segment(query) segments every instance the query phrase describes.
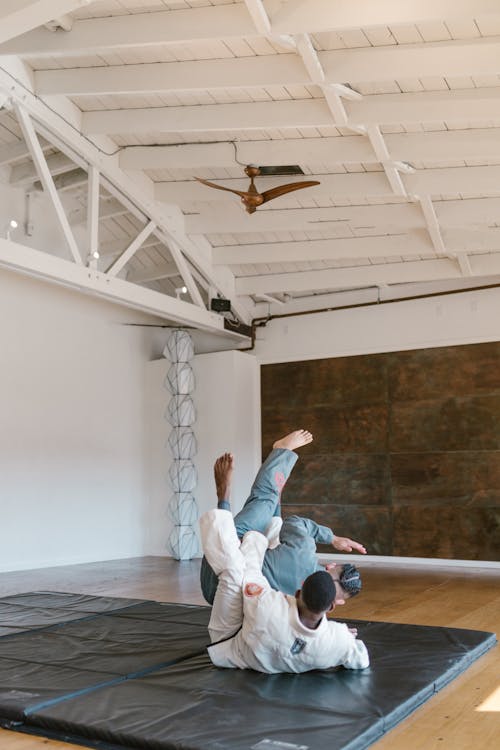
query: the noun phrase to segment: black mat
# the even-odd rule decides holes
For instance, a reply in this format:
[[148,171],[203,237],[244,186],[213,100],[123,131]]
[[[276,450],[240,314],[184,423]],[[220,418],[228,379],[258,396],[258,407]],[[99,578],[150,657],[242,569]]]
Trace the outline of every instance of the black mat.
[[139,604],[143,600],[92,596],[60,592],[37,592],[14,595],[0,598],[0,636],[32,629],[45,627],[75,619],[79,619],[99,613],[122,609],[135,604]]
[[[41,593],[0,600],[1,622],[9,623],[8,612],[11,607],[13,622],[22,622],[23,631],[0,636],[0,717],[18,721],[41,706],[108,685],[112,685],[203,652],[208,641],[207,626],[209,613],[208,608],[119,599],[74,596],[74,610],[71,609],[70,598],[64,599],[65,608],[61,607],[62,594]],[[30,622],[30,606],[32,630],[28,629]],[[68,622],[62,620],[69,613]]]
[[[370,651],[372,663],[368,670],[354,671],[341,669],[297,675],[265,675],[247,670],[225,670],[214,668],[205,652],[209,608],[128,600],[75,597],[75,609],[45,594],[31,594],[24,601],[24,632],[0,637],[0,725],[97,747],[136,750],[359,750],[366,748],[495,644],[495,635],[476,631],[371,622],[353,622]],[[72,610],[74,621],[39,627],[48,610]],[[16,617],[20,601],[0,599],[1,626],[10,607]],[[34,630],[29,631],[28,602],[33,609]],[[36,611],[39,601],[43,617]]]

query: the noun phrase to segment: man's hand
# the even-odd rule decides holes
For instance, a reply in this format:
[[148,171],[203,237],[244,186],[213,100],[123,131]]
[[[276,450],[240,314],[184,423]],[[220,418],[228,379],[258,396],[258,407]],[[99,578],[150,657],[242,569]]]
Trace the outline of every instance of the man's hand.
[[333,540],[332,545],[337,551],[342,552],[349,552],[356,551],[362,554],[366,554],[366,550],[364,546],[359,543],[348,538],[343,537],[335,536]]
[[357,637],[358,633],[358,632],[357,628],[348,628],[349,632],[355,637]]

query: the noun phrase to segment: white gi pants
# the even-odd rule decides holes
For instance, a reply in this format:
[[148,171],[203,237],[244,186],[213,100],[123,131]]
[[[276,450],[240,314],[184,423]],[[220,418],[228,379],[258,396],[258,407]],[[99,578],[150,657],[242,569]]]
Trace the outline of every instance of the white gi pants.
[[200,520],[200,526],[203,551],[211,567],[220,578],[213,604],[209,627],[209,632],[212,643],[228,638],[238,631],[243,622],[243,586],[246,578],[250,577],[253,583],[260,584],[265,588],[270,588],[262,573],[261,568],[268,541],[265,536],[255,531],[248,531],[240,544],[231,511],[214,509],[204,514]]

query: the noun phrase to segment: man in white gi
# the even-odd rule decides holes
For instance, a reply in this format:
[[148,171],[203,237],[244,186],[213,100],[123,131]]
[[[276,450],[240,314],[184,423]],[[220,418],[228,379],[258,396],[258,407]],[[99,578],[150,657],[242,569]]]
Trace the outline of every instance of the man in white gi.
[[[240,543],[231,511],[218,508],[204,514],[200,520],[203,550],[211,567],[219,578],[209,626],[212,643],[208,650],[212,662],[217,666],[231,668],[248,668],[267,673],[289,672],[298,673],[316,669],[326,669],[340,665],[353,669],[363,669],[369,666],[369,657],[364,643],[356,638],[357,632],[343,624],[327,620],[326,613],[335,608],[336,588],[331,571],[323,570],[312,573],[293,597],[273,589],[262,573],[261,567],[268,544],[268,538],[256,531],[248,531]],[[233,464],[232,455],[226,454],[215,463],[217,494],[228,497]]]
[[[322,569],[317,559],[316,544],[330,544],[338,552],[352,552],[367,553],[363,545],[348,538],[336,535],[330,528],[316,523],[312,520],[294,515],[282,520],[280,505],[281,492],[298,458],[296,449],[313,442],[313,435],[304,429],[295,431],[276,441],[271,452],[259,470],[251,489],[250,495],[243,508],[234,518],[237,534],[241,540],[247,531],[256,530],[267,535],[270,541],[269,548],[266,552],[262,568],[262,572],[274,589],[292,595],[309,574]],[[201,567],[200,580],[203,595],[209,604],[213,603],[218,583],[217,576],[204,556]],[[358,593],[361,587],[361,579],[354,566],[346,565],[335,574],[341,577],[342,588],[350,595]],[[224,492],[223,482],[219,482],[222,489],[218,494],[220,509],[230,509],[229,501]]]

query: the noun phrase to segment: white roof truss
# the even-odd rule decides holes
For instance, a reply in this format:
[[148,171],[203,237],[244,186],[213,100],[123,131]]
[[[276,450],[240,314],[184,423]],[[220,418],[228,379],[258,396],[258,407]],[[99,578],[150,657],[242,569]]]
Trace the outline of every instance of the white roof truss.
[[[69,220],[60,196],[61,189],[66,187],[57,185],[49,166],[42,149],[36,130],[34,117],[42,117],[44,135],[51,128],[44,116],[48,113],[34,98],[27,97],[24,85],[22,96],[18,96],[12,85],[9,90],[9,96],[32,161],[30,180],[37,175],[44,190],[49,196],[72,258],[74,264],[84,268],[84,263]],[[205,312],[204,327],[223,332],[223,319],[208,311],[181,248],[182,237],[177,243],[170,235],[170,228],[165,220],[149,219],[148,224],[121,253],[105,272],[94,270],[95,276],[87,277],[94,281],[107,280],[105,286],[100,287],[106,297],[115,298],[111,292],[112,288],[109,284],[130,260],[154,229],[157,233],[160,241],[168,245],[183,283],[187,286],[192,303],[182,302],[188,308],[198,307]],[[87,227],[89,252],[85,265],[95,270],[97,258],[91,257],[98,242],[98,231],[100,196],[99,181],[104,184],[108,192],[120,196],[121,201],[115,200],[116,205],[122,203],[122,209],[140,216],[147,215],[152,211],[142,211],[134,202],[134,191],[128,191],[128,195],[122,193],[123,183],[116,186],[116,178],[103,164],[104,159],[99,159],[101,171],[97,169],[96,163],[86,162],[87,154],[78,156],[78,163],[86,164],[90,177],[79,167],[74,171],[85,174],[85,182],[88,186]],[[35,255],[27,251],[24,256],[27,262],[11,262],[12,257],[8,247],[3,246],[0,264],[53,280],[57,277],[57,268],[61,271],[61,282],[68,283],[76,277],[56,259],[45,260],[42,253]],[[124,282],[131,292],[131,306],[140,307],[137,303],[137,293],[132,283]],[[82,144],[77,138],[66,147],[70,154]],[[65,154],[57,154],[57,160],[64,163],[65,169],[69,166]],[[203,268],[203,261],[199,260],[197,251],[193,249],[191,254],[197,258],[195,262]],[[58,142],[61,137],[57,130],[54,134],[54,142]],[[203,272],[196,275],[208,285]],[[158,314],[164,315],[164,306],[159,305]],[[215,290],[220,285],[215,281],[211,281]],[[64,131],[64,124],[55,121]],[[147,303],[142,309],[151,310]],[[194,315],[194,319],[197,323],[200,316]],[[82,288],[79,280],[75,287]],[[122,298],[122,290],[117,297]],[[186,322],[185,314],[181,322]],[[91,282],[87,287],[94,287]]]
[[4,42],[30,31],[35,28],[50,21],[58,16],[68,13],[88,4],[89,0],[2,0],[0,11],[0,42]]
[[[385,264],[384,266],[376,265],[358,267],[354,269],[335,269],[295,273],[271,274],[241,278],[236,281],[237,289],[240,294],[272,294],[288,291],[296,292],[311,291],[318,288],[327,280],[326,286],[337,289],[379,285],[380,284],[399,284],[418,281],[434,281],[442,279],[460,279],[462,273],[457,260],[445,258],[441,259]],[[495,276],[500,274],[500,256],[498,255],[471,256],[470,261],[473,273],[477,276]]]
[[[0,238],[0,265],[40,278],[77,289],[82,289],[109,300],[174,321],[181,325],[193,325],[202,329],[217,332],[223,332],[223,320],[218,316],[190,303],[156,292],[118,278],[110,278],[105,274],[68,261],[5,239]],[[242,337],[235,336],[235,342]]]
[[[164,168],[193,170],[207,168],[221,169],[234,167],[236,153],[238,160],[243,163],[254,161],[260,164],[280,163],[287,164],[329,163],[333,164],[366,163],[376,164],[379,160],[369,140],[361,134],[341,137],[305,138],[295,138],[278,141],[238,141],[233,144],[228,142],[164,146],[128,146],[120,152],[120,164],[125,169],[159,169]],[[455,160],[500,159],[500,128],[467,129],[466,130],[395,133],[384,134],[385,146],[396,161]]]
[[[301,300],[354,287],[459,284],[500,274],[500,8],[498,0],[422,0],[418,3],[364,0],[244,0],[170,9],[138,4],[52,0],[6,0],[0,11],[0,95],[14,103],[25,139],[0,140],[0,165],[13,189],[45,190],[50,196],[74,264],[113,284],[160,288],[175,302],[175,284],[187,286],[191,309],[215,319],[206,308],[215,293],[229,298],[240,319],[247,322],[265,304],[294,310]],[[255,184],[261,192],[286,183],[316,180],[316,186],[281,196],[248,215],[234,193],[212,189],[194,180],[195,175],[230,190],[246,191],[249,183],[242,170],[248,165],[300,167],[298,171],[258,177]],[[86,224],[84,248],[76,243]]]
[[[40,28],[24,35],[4,46],[3,53],[23,55],[91,54],[103,49],[139,47],[163,44],[182,44],[204,40],[241,38],[258,34],[286,35],[358,28],[362,19],[365,26],[388,26],[404,24],[441,22],[444,18],[467,19],[498,14],[497,0],[420,0],[417,5],[390,0],[375,3],[371,0],[359,0],[354,4],[348,0],[337,0],[334,7],[330,0],[287,0],[271,17],[269,29],[263,14],[259,11],[257,2],[223,5],[155,12],[92,18],[74,21],[71,33],[58,40],[48,29]],[[55,5],[77,6],[84,3],[72,2],[51,3]],[[35,25],[45,23],[45,20],[35,19]],[[11,5],[17,4],[17,0],[10,0]],[[254,7],[255,13],[247,12]]]
[[[200,119],[199,106],[179,106],[100,110],[84,112],[82,119],[83,132],[88,135],[128,132],[139,134],[154,132],[216,133],[241,130],[246,131],[272,129],[326,128],[332,125],[332,117],[328,106],[324,100],[316,99],[277,101],[262,101],[251,103],[211,104],[204,107],[204,118]],[[393,125],[409,125],[421,122],[459,121],[463,123],[480,124],[487,120],[500,121],[500,104],[497,90],[493,88],[440,92],[435,91],[398,94],[383,94],[366,96],[360,101],[345,105],[347,109],[347,126],[355,128],[374,124]],[[333,124],[340,126],[346,126],[342,115]]]
[[81,265],[82,261],[78,246],[70,226],[63,206],[47,162],[37,137],[35,129],[29,115],[21,104],[16,103],[15,106],[17,117],[33,160],[37,172],[44,189],[49,195],[55,210],[56,216],[64,235],[65,239],[75,263]]

